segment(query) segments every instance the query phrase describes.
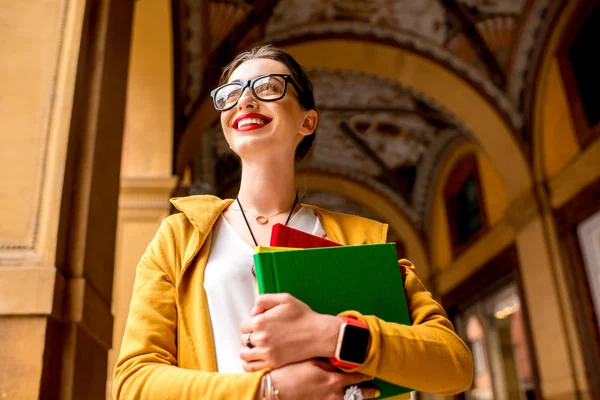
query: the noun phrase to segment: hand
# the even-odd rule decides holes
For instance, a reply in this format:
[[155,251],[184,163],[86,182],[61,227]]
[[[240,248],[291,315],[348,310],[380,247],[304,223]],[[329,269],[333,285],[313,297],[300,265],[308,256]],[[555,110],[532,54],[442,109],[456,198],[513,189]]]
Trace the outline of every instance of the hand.
[[[343,321],[338,317],[316,313],[307,305],[289,294],[267,294],[258,297],[249,319],[242,322],[241,327],[242,336],[240,340],[244,347],[240,355],[244,368],[248,373],[266,368],[275,369],[285,365],[320,357],[330,357],[334,355],[338,333]],[[252,348],[247,348],[246,345],[250,332]]]
[[[311,360],[289,365],[270,372],[273,385],[279,392],[279,396],[280,400],[312,399],[335,400],[340,400],[344,398],[345,390],[346,387],[370,381],[371,377],[356,373],[344,373],[338,372],[327,362],[315,360]],[[366,388],[362,389],[363,398],[368,399],[376,398],[379,394],[377,388]]]

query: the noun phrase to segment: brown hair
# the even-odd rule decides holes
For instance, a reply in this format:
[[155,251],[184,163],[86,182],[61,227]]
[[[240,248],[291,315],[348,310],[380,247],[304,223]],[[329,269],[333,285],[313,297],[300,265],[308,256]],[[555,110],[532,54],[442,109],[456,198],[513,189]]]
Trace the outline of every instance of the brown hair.
[[[243,63],[250,60],[259,59],[271,59],[283,63],[290,70],[292,79],[294,80],[300,89],[299,98],[300,105],[306,110],[315,109],[315,105],[312,84],[300,65],[291,55],[272,45],[263,45],[241,53],[235,57],[233,61],[226,66],[222,73],[219,85],[227,83],[233,71]],[[309,152],[314,141],[316,132],[312,134],[304,137],[297,147],[295,155],[295,160],[302,160]]]

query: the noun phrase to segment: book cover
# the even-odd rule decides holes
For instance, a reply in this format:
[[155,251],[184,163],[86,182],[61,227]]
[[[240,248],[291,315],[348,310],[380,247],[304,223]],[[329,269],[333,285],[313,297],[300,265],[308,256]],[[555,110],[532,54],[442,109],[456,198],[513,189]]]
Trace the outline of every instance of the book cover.
[[328,247],[341,246],[340,244],[318,236],[310,234],[300,230],[295,229],[279,223],[273,226],[270,242],[270,246],[277,247],[307,248]]
[[[399,267],[394,243],[350,246],[273,251],[266,248],[260,248],[254,256],[259,293],[289,293],[307,304],[316,312],[335,315],[348,310],[355,310],[365,315],[374,315],[386,321],[410,325],[410,316],[405,296],[402,276]],[[401,387],[377,379],[372,382],[381,390],[381,399],[409,392],[411,389]]]

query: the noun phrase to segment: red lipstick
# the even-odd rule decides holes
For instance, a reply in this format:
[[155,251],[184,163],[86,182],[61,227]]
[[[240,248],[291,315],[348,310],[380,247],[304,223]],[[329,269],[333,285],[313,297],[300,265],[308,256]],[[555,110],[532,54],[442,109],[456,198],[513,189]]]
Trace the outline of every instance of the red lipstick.
[[[264,115],[257,113],[249,113],[242,115],[235,119],[232,125],[233,128],[238,131],[248,131],[252,130],[259,129],[269,124],[272,120],[272,119]],[[250,123],[252,124],[247,124],[241,127],[238,127],[240,121],[244,120],[247,119],[259,119],[266,122],[262,124]]]

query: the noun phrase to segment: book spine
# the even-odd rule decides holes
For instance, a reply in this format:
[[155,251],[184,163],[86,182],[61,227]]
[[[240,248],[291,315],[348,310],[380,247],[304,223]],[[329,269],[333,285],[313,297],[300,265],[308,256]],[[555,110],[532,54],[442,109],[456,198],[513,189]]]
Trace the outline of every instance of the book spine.
[[259,290],[259,294],[272,293],[277,293],[276,270],[274,266],[274,258],[272,253],[259,253],[254,256],[256,276]]

